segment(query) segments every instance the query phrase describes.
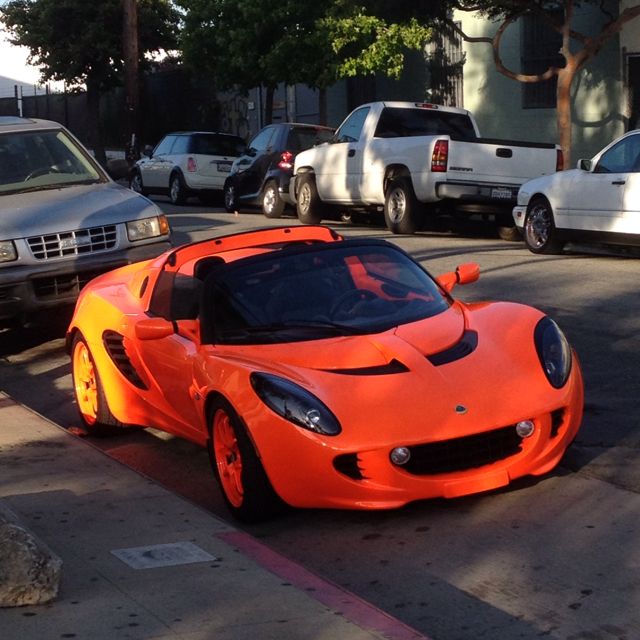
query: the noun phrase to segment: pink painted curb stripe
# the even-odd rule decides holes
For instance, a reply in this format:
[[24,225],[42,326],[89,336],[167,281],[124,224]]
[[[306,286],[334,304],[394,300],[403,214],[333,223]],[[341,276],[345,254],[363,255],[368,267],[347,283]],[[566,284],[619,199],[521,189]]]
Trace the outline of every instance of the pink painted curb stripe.
[[217,534],[218,538],[235,547],[269,571],[290,583],[321,603],[363,629],[379,633],[389,640],[431,640],[424,635],[343,588],[322,578],[267,547],[248,534],[240,531]]

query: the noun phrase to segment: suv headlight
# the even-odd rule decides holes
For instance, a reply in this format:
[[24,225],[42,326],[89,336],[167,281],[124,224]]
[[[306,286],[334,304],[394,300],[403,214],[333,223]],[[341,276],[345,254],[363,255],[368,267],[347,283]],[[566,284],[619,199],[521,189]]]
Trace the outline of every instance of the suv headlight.
[[549,381],[554,388],[561,388],[567,381],[571,368],[572,361],[571,348],[565,336],[556,323],[548,317],[544,317],[537,323],[534,333],[535,346],[543,369]]
[[170,229],[166,216],[162,215],[161,216],[153,217],[133,221],[126,223],[128,239],[133,242],[159,236],[168,234]]
[[252,387],[260,398],[269,408],[282,417],[298,426],[323,435],[338,435],[341,431],[341,427],[337,419],[329,409],[320,400],[303,388],[292,382],[274,375],[253,372],[250,377]]
[[17,253],[14,242],[11,240],[4,241],[0,241],[0,263],[13,261],[17,260]]

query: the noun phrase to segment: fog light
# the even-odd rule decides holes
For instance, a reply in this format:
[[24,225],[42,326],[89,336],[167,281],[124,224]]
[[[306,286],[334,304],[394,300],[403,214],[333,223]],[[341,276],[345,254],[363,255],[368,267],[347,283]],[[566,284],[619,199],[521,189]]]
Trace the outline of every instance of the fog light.
[[516,431],[519,437],[523,438],[527,438],[533,435],[535,428],[533,421],[529,420],[525,420],[517,423],[516,426]]
[[410,450],[406,447],[398,447],[391,450],[390,458],[393,464],[400,466],[405,465],[409,460],[411,456]]

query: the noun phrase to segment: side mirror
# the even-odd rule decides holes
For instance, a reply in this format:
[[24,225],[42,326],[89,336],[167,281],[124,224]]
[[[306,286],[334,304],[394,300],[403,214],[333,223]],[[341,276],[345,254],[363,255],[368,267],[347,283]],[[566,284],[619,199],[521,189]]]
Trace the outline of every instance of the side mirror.
[[174,324],[170,321],[163,318],[149,318],[138,321],[135,326],[135,334],[137,339],[145,341],[148,340],[158,340],[169,336],[174,333]]
[[589,172],[592,168],[592,160],[590,159],[580,158],[577,163],[577,168],[581,170]]
[[458,266],[454,272],[450,272],[439,276],[436,280],[444,290],[450,293],[457,284],[464,285],[479,280],[480,268],[477,263],[466,263]]
[[153,147],[150,145],[145,145],[144,149],[143,150],[143,155],[145,155],[147,157],[151,158],[153,153]]

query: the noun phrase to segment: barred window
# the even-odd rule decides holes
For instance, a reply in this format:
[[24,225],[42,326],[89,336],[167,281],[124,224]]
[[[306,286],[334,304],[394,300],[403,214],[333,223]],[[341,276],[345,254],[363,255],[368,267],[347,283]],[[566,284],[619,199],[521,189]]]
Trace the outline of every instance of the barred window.
[[[522,21],[521,54],[521,67],[522,73],[532,75],[545,72],[550,66],[560,67],[564,66],[564,59],[559,53],[562,43],[561,34],[556,31],[544,20],[539,16],[530,14],[523,17]],[[528,83],[522,83],[522,105],[524,109],[543,108],[556,108],[557,77],[542,82]],[[560,22],[564,19],[563,10],[559,10],[551,17]]]

